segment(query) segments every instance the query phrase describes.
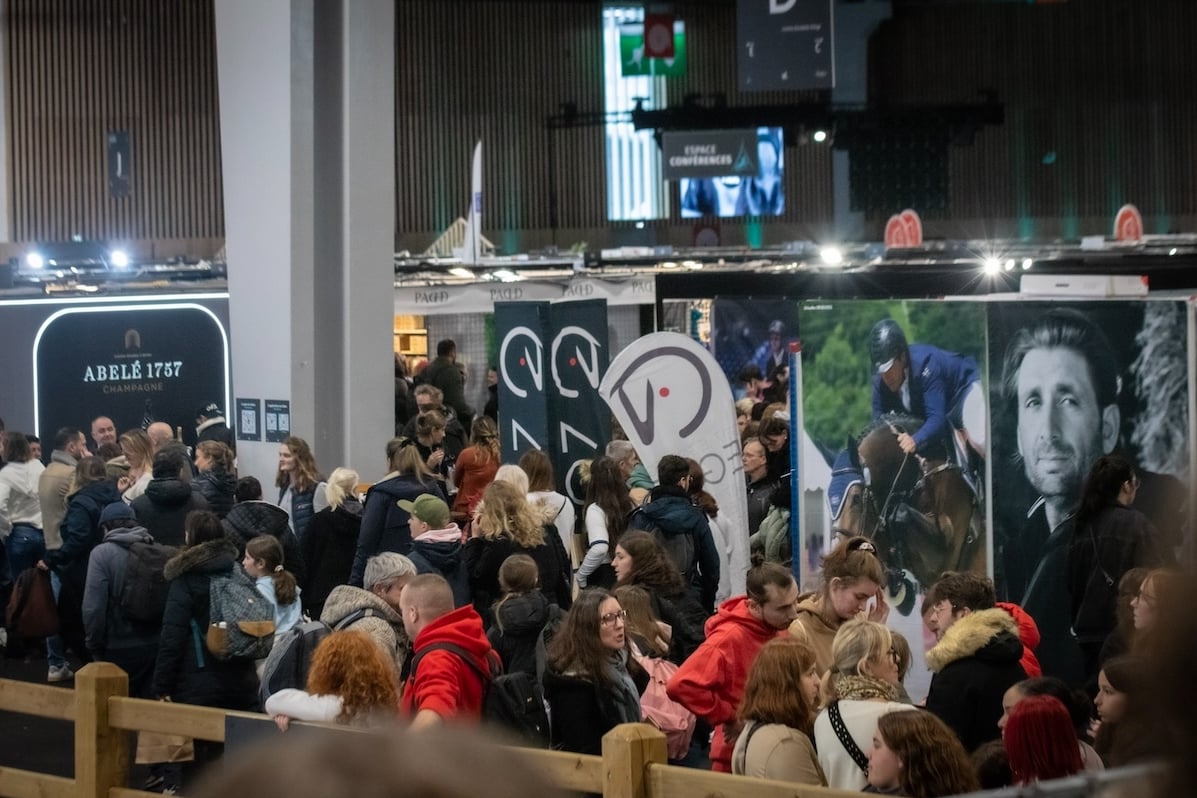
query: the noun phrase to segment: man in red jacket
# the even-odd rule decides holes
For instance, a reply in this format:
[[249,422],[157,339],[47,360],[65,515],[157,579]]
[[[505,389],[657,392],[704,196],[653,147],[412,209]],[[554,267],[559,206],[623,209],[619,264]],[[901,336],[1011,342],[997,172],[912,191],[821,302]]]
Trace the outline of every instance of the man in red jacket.
[[792,621],[797,617],[796,604],[799,591],[791,571],[777,564],[767,563],[749,570],[746,581],[747,595],[732,598],[724,602],[705,626],[706,640],[681,666],[666,686],[669,697],[715,727],[710,754],[712,770],[731,773],[731,757],[735,718],[750,668],[759,650],[771,639],[785,633]]
[[452,588],[440,574],[424,574],[413,578],[404,588],[399,598],[400,612],[406,632],[413,643],[409,674],[404,684],[401,702],[403,712],[412,719],[412,729],[426,728],[451,719],[463,719],[477,723],[480,718],[490,661],[497,658],[486,636],[480,617],[470,604],[455,610]]

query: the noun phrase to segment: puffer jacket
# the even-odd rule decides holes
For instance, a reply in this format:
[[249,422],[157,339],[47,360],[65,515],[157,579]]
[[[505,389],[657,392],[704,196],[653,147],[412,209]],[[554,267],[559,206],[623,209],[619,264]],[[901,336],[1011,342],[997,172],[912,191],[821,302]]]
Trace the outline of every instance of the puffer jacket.
[[153,694],[160,698],[168,697],[177,702],[236,710],[254,711],[258,709],[258,682],[253,660],[219,660],[206,649],[204,640],[210,621],[209,607],[212,578],[231,575],[234,568],[239,568],[237,548],[230,540],[222,538],[187,548],[167,562],[163,572],[170,584],[153,680]]
[[214,468],[208,471],[197,473],[193,478],[191,484],[205,499],[208,503],[209,509],[223,519],[234,506],[234,490],[236,485],[237,477],[222,469]]
[[391,551],[407,555],[411,550],[410,515],[396,504],[401,499],[415,500],[419,495],[428,494],[447,501],[439,482],[432,480],[423,483],[413,475],[397,475],[380,481],[369,489],[365,502],[358,543],[350,578],[350,585],[362,586],[366,560],[381,552]]
[[70,497],[66,512],[60,527],[62,542],[61,548],[46,551],[44,558],[45,563],[59,575],[60,579],[69,582],[82,595],[87,575],[88,559],[92,551],[102,540],[99,525],[100,514],[106,505],[120,501],[120,494],[112,480],[105,479],[85,485]]
[[719,583],[720,569],[720,558],[705,514],[691,503],[689,496],[678,486],[660,486],[653,489],[648,500],[630,516],[628,528],[649,531],[663,536],[666,552],[670,552],[669,539],[686,535],[692,540],[693,556],[689,564],[674,562],[682,573],[684,582],[695,594],[705,611],[712,612]]
[[472,601],[468,569],[463,556],[463,546],[461,542],[461,529],[453,522],[449,527],[439,530],[429,530],[413,540],[409,556],[420,574],[433,573],[443,576],[449,583],[453,591],[455,607],[462,607]]
[[175,477],[167,478],[153,478],[146,486],[145,493],[134,500],[131,505],[140,524],[148,530],[159,543],[178,547],[184,545],[184,525],[187,514],[194,510],[205,510],[210,508],[203,495],[193,490],[191,484]]
[[92,551],[89,561],[82,608],[87,648],[96,659],[104,660],[107,653],[115,649],[142,648],[155,644],[159,636],[160,624],[136,624],[128,619],[121,607],[121,597],[124,590],[130,547],[133,543],[154,543],[153,538],[142,526],[116,528],[104,534],[103,541]]
[[254,537],[261,535],[271,535],[281,542],[284,552],[284,567],[292,574],[303,592],[307,590],[306,578],[307,574],[306,561],[301,552],[300,545],[289,525],[289,518],[283,509],[266,501],[251,501],[237,503],[221,522],[226,534],[238,548],[240,555],[244,554],[246,543]]
[[506,673],[525,672],[534,678],[538,678],[537,648],[546,625],[555,624],[563,617],[562,609],[549,602],[539,590],[508,597],[496,606],[495,623],[488,629],[487,634],[493,648],[500,656]]

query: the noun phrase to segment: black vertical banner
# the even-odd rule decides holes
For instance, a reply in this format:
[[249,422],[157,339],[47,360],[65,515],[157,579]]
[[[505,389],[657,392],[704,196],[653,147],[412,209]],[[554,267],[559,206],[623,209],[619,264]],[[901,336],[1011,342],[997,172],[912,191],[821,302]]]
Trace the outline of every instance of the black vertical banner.
[[560,491],[564,492],[571,467],[578,460],[591,458],[604,450],[611,434],[611,412],[597,390],[610,362],[606,299],[554,303],[549,310],[551,337],[548,353],[549,372],[546,376],[546,392],[549,398],[551,447],[549,451]]
[[548,349],[550,306],[548,302],[497,302],[495,306],[495,338],[498,342],[499,391],[501,452],[503,463],[516,463],[523,453],[532,449],[550,450],[550,425],[546,386],[551,384]]

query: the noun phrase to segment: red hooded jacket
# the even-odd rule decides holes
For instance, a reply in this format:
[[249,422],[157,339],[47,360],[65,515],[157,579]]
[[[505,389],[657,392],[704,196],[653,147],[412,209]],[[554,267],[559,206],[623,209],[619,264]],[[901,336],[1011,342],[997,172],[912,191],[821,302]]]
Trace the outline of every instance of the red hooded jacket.
[[1023,645],[1023,652],[1020,662],[1029,679],[1042,676],[1042,669],[1033,650],[1039,645],[1041,639],[1037,624],[1031,616],[1019,605],[1003,602],[997,602],[996,606],[1011,615],[1018,625],[1018,636]]
[[734,721],[750,668],[759,650],[770,640],[788,632],[770,627],[750,613],[746,605],[747,596],[738,596],[725,601],[705,625],[706,639],[692,655],[686,659],[666,686],[669,697],[715,726],[710,755],[713,771],[731,772],[731,747],[725,739],[722,724]]
[[[466,719],[476,722],[480,719],[484,692],[484,681],[479,671],[469,665],[457,654],[450,650],[436,649],[423,655],[404,685],[401,703],[404,714],[410,717],[425,709],[435,712],[443,719]],[[489,673],[488,658],[492,649],[479,616],[472,605],[466,605],[436,619],[418,633],[413,645],[413,657],[436,643],[451,643],[469,652],[482,673]]]

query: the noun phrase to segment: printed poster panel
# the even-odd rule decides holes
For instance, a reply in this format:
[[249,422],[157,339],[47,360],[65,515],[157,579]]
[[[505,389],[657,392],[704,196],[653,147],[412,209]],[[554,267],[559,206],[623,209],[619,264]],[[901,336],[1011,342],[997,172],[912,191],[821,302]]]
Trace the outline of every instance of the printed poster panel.
[[600,381],[607,370],[609,350],[606,300],[599,299],[555,303],[550,306],[549,317],[552,336],[548,356],[550,372],[546,381],[549,410],[551,444],[549,450],[559,491],[564,494],[571,467],[580,460],[590,460],[603,451],[611,436],[610,413],[599,393]]
[[730,298],[718,297],[713,302],[712,319],[711,350],[722,372],[732,386],[736,400],[744,397],[744,387],[738,379],[746,366],[755,365],[765,380],[776,384],[779,401],[784,401],[784,390],[788,381],[789,343],[798,340],[798,304],[792,301],[782,299]]
[[91,419],[101,414],[112,418],[119,432],[142,427],[145,421],[162,421],[193,433],[196,408],[211,400],[226,408],[229,394],[227,335],[214,313],[199,305],[185,303],[176,305],[118,306],[66,309],[53,314],[43,325],[34,343],[34,381],[36,425],[43,437],[52,437],[59,428],[69,426],[89,432]]
[[[986,463],[985,306],[972,301],[810,301],[801,306],[799,322],[802,331],[803,489],[825,491],[833,534],[828,541],[804,535],[807,544],[801,573],[813,575],[802,588],[820,588],[819,557],[840,538],[859,534],[874,540],[887,574],[887,593],[891,609],[888,626],[907,637],[915,659],[905,686],[917,701],[924,696],[930,680],[922,654],[936,642],[925,630],[920,612],[925,589],[945,570],[987,571],[988,542],[983,491]],[[912,453],[902,451],[902,435],[909,436]],[[820,475],[830,475],[828,485],[811,484]],[[871,346],[875,337],[886,346]],[[885,358],[877,363],[872,350]]]
[[1141,482],[1132,506],[1149,516],[1159,534],[1160,550],[1173,551],[1182,544],[1189,475],[1189,368],[1187,312],[1183,301],[1121,301],[993,303],[989,309],[989,354],[994,371],[989,390],[993,429],[993,510],[996,584],[999,598],[1019,604],[1037,620],[1042,641],[1036,652],[1045,674],[1059,676],[1075,686],[1083,683],[1082,651],[1073,639],[1070,595],[1065,580],[1069,540],[1074,532],[1071,517],[1090,467],[1103,455],[1116,452],[1130,459]]
[[506,463],[516,463],[524,452],[534,449],[549,450],[550,436],[549,408],[546,396],[546,379],[552,380],[546,369],[550,365],[545,343],[550,337],[548,302],[500,302],[495,304],[495,336],[499,344],[498,364],[499,376],[499,405],[502,409],[500,434],[502,459]]
[[744,593],[744,576],[748,567],[747,541],[734,531],[748,529],[747,502],[739,435],[730,388],[712,354],[685,335],[660,331],[637,339],[616,356],[600,386],[601,394],[655,481],[657,464],[664,455],[675,454],[695,459],[703,468],[705,488],[719,503],[718,525],[728,532],[722,542],[717,534],[716,544],[729,566],[730,596]]

